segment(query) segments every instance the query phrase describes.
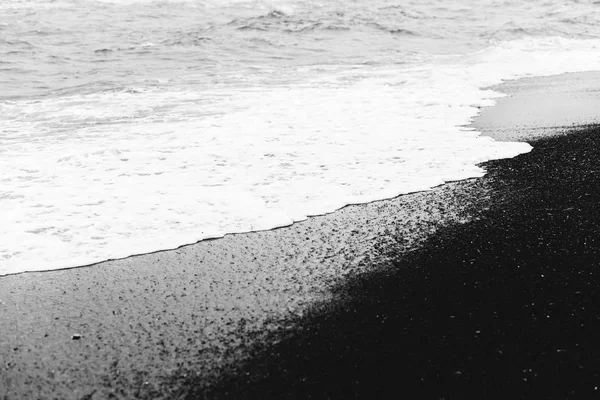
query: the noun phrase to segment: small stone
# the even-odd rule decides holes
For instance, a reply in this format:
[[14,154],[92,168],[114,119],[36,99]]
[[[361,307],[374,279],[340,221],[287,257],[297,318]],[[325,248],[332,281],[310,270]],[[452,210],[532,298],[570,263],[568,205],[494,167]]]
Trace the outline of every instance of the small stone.
[[72,336],[72,340],[80,340],[82,337],[82,335],[80,334],[73,334]]

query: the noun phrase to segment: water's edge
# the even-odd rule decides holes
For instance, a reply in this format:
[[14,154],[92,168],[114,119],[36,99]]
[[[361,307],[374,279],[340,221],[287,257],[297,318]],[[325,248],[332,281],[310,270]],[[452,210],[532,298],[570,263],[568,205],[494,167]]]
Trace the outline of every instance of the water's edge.
[[[433,190],[357,206],[351,206],[325,216],[312,218],[282,229],[227,236],[177,249],[106,262],[100,267],[0,276],[0,326],[2,330],[0,352],[5,360],[0,377],[0,389],[11,397],[43,397],[80,398],[94,393],[102,398],[116,392],[129,397],[170,397],[185,385],[207,384],[235,360],[243,360],[256,342],[265,338],[265,333],[287,332],[316,301],[327,301],[335,284],[368,271],[375,261],[380,266],[386,263],[385,249],[397,255],[414,249],[439,229],[467,223],[477,218],[489,204],[489,188],[486,177],[447,184]],[[568,75],[549,78],[549,85],[564,82]],[[507,115],[497,114],[499,125],[506,121]]]

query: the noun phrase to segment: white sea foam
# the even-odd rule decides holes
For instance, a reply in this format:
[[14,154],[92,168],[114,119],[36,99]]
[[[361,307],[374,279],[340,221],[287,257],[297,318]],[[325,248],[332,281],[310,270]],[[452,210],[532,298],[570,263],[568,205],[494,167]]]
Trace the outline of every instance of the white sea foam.
[[0,128],[2,132],[0,195],[3,211],[0,217],[0,274],[69,267],[168,248],[230,233],[267,229],[287,225],[310,216],[331,212],[347,204],[362,203],[431,188],[447,181],[481,176],[486,172],[475,164],[488,160],[509,157],[531,150],[526,143],[500,143],[461,126],[467,125],[480,106],[489,106],[499,94],[482,88],[509,78],[600,68],[600,42],[559,39],[509,41],[467,56],[436,57],[430,64],[399,68],[332,68],[329,72],[310,75],[308,66],[300,83],[265,87],[227,88],[202,91],[147,89],[0,102]]

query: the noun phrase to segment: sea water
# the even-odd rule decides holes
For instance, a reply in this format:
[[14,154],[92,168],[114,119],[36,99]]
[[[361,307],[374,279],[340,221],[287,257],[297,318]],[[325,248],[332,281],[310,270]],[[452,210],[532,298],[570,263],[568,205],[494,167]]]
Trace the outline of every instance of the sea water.
[[502,95],[485,88],[506,79],[600,68],[600,2],[563,0],[524,1],[272,0],[2,0],[0,8],[0,275],[29,271],[66,268],[170,248],[226,234],[280,227],[351,204],[368,202],[431,188],[444,182],[482,176],[485,172],[477,163],[529,152],[529,144],[497,142],[465,127],[480,110]]

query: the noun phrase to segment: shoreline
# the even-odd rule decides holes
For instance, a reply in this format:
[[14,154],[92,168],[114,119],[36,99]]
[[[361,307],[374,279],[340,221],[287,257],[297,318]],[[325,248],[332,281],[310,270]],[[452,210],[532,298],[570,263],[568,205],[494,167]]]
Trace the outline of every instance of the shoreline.
[[375,200],[363,203],[351,203],[333,211],[322,214],[308,215],[306,219],[294,222],[290,224],[279,226],[272,228],[240,232],[235,232],[227,233],[222,236],[202,239],[192,243],[183,244],[173,248],[161,249],[143,253],[129,255],[124,257],[108,259],[87,264],[52,269],[28,270],[3,274],[0,278],[24,274],[37,274],[50,273],[85,268],[90,268],[100,266],[107,263],[121,262],[131,258],[141,257],[179,250],[191,246],[195,246],[201,243],[222,239],[228,236],[247,235],[255,233],[276,231],[280,229],[286,229],[293,225],[302,223],[309,219],[322,217],[339,212],[344,209],[350,207],[370,205],[381,202],[392,201],[405,196],[409,196],[432,191],[454,183],[471,181],[480,178],[466,178],[457,180],[450,180],[427,189],[403,193],[393,197]]
[[[488,136],[498,141],[508,141],[523,142],[537,138],[560,134],[559,128],[568,129],[578,125],[600,123],[600,118],[591,104],[598,99],[595,92],[600,90],[600,71],[588,71],[556,75],[509,80],[497,85],[485,88],[501,92],[508,96],[495,99],[496,104],[491,107],[483,107],[481,113],[475,117],[473,122],[467,126],[482,132],[481,136]],[[0,277],[31,273],[42,273],[100,266],[106,263],[118,262],[131,258],[172,251],[204,242],[222,239],[227,236],[251,234],[257,232],[273,231],[303,222],[307,219],[322,217],[339,211],[347,207],[357,206],[391,200],[400,197],[428,191],[453,183],[479,178],[467,178],[456,181],[452,180],[424,190],[402,193],[394,197],[375,200],[365,203],[350,203],[336,210],[322,214],[308,215],[306,219],[289,224],[266,229],[241,232],[232,232],[216,237],[210,237],[190,243],[186,243],[170,248],[160,249],[148,252],[131,254],[127,256],[98,261],[86,264],[50,269],[38,269],[7,273]],[[500,122],[497,114],[505,114],[506,120]],[[542,107],[533,108],[528,105],[531,101]],[[563,77],[557,85],[556,77]],[[540,96],[540,91],[550,89]],[[590,85],[595,89],[589,90]]]
[[[115,394],[129,398],[178,398],[201,393],[213,386],[222,388],[222,377],[235,376],[243,361],[251,365],[253,358],[260,357],[256,348],[304,330],[307,316],[324,306],[334,309],[354,295],[351,293],[341,296],[344,285],[376,270],[397,266],[399,256],[421,251],[424,243],[429,243],[440,235],[458,232],[480,222],[498,202],[493,200],[508,187],[498,187],[498,175],[449,183],[427,191],[362,205],[350,205],[332,213],[273,230],[238,234],[96,265],[44,272],[31,272],[0,277],[0,326],[9,328],[0,335],[0,392],[28,398],[103,398]],[[477,128],[492,137],[494,132],[511,131],[511,114],[487,115],[505,109],[501,104],[515,104],[523,90],[517,87],[510,98],[499,99],[499,106],[483,110],[481,120],[489,125]],[[527,94],[524,104],[536,108],[533,96],[546,97],[543,87],[573,87],[564,80],[581,79],[582,87],[589,88],[584,74],[550,77]],[[531,136],[540,123],[519,123],[522,139]],[[584,119],[597,109],[589,97],[579,106]],[[522,157],[485,163],[493,168]],[[543,127],[546,135],[560,132],[551,126]],[[224,388],[225,393],[240,384],[232,382]],[[590,73],[589,82],[597,82],[597,73]],[[527,79],[514,82],[527,85]],[[331,326],[324,333],[336,330]]]

